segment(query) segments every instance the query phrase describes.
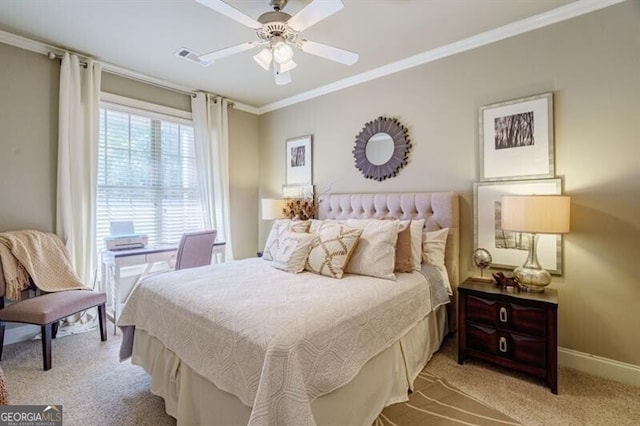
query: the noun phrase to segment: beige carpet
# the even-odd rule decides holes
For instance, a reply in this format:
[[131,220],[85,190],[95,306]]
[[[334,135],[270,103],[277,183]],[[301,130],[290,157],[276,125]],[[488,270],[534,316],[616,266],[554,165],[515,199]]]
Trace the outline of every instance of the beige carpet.
[[[98,331],[68,336],[53,341],[53,368],[48,372],[42,371],[41,347],[40,341],[18,343],[5,347],[1,364],[7,378],[11,404],[62,404],[65,426],[106,425],[175,425],[175,420],[165,413],[163,400],[149,393],[149,380],[144,370],[127,362],[119,363],[118,356],[120,337],[109,334],[107,342],[100,342]],[[470,360],[460,367],[455,360],[455,341],[449,338],[440,352],[436,354],[425,370],[428,374],[438,377],[483,403],[526,425],[640,425],[640,389],[605,380],[570,370],[560,369],[560,395],[554,395],[538,381]],[[400,426],[412,426],[415,424],[400,422]]]

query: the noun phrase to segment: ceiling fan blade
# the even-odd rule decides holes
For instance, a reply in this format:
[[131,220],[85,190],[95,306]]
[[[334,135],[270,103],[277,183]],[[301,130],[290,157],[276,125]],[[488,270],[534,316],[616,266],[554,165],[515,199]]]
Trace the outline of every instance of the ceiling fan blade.
[[277,85],[285,85],[291,83],[292,79],[291,74],[288,70],[287,72],[275,73],[275,81]]
[[295,31],[299,32],[308,28],[316,23],[341,10],[344,6],[341,0],[314,0],[287,21],[288,26]]
[[312,54],[347,65],[353,65],[358,61],[359,55],[353,52],[333,47],[328,45],[307,40],[302,40],[300,43],[300,48],[303,52]]
[[225,57],[238,53],[251,49],[256,46],[257,42],[248,42],[242,44],[218,50],[204,54],[199,56],[199,59],[202,61],[212,62]]
[[221,0],[194,0],[199,3],[240,23],[252,29],[260,28],[262,24],[256,20],[246,15],[242,12]]

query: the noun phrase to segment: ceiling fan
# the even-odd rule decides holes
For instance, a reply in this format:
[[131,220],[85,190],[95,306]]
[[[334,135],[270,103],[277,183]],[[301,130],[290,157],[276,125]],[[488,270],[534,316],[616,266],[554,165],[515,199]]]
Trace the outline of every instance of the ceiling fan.
[[264,48],[252,58],[263,68],[274,72],[276,84],[283,85],[291,82],[291,76],[290,71],[298,65],[293,60],[294,48],[318,56],[347,65],[351,65],[357,62],[359,54],[324,44],[300,38],[300,33],[318,22],[339,11],[344,7],[341,0],[314,0],[296,14],[292,16],[282,10],[289,0],[269,0],[269,4],[274,10],[262,14],[255,20],[222,0],[196,0],[197,2],[218,12],[254,30],[259,40],[244,43],[197,56],[198,62],[204,65],[209,65],[219,59],[257,47]]

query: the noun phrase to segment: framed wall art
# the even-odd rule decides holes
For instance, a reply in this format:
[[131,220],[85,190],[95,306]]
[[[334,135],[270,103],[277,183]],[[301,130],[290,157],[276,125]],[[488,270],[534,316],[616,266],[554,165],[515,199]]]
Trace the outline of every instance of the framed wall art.
[[551,178],[555,176],[554,165],[553,93],[546,93],[540,95],[489,105],[479,109],[479,157],[480,181],[491,181]]
[[286,185],[312,185],[312,135],[308,135],[286,140]]
[[[530,195],[535,194],[542,195],[561,194],[562,188],[562,182],[560,178],[554,179],[547,179],[516,181],[474,183],[474,233],[475,247],[482,247],[488,249],[492,255],[491,267],[512,269],[523,264],[527,258],[529,248],[527,234],[501,230],[501,197],[508,195]],[[562,274],[562,235],[539,235],[538,237],[537,254],[542,267],[551,273],[558,275]]]

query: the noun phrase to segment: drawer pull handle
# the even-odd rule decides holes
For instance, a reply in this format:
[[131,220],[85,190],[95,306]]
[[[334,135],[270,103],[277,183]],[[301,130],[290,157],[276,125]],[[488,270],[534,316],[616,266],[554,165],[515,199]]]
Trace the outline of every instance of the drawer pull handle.
[[508,322],[507,311],[505,307],[501,307],[499,310],[499,320],[504,323]]
[[499,342],[499,348],[500,352],[506,353],[507,351],[507,342],[505,337],[500,337]]

